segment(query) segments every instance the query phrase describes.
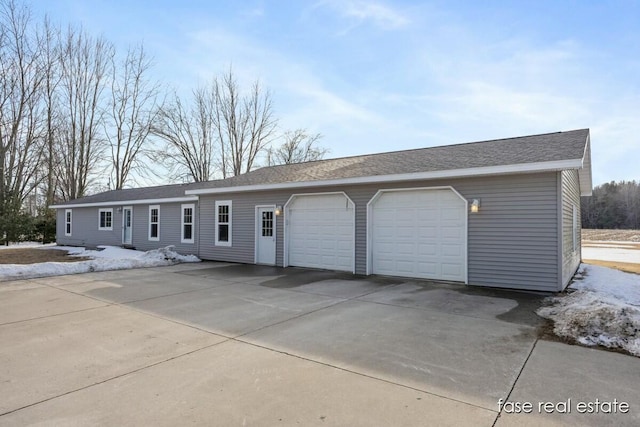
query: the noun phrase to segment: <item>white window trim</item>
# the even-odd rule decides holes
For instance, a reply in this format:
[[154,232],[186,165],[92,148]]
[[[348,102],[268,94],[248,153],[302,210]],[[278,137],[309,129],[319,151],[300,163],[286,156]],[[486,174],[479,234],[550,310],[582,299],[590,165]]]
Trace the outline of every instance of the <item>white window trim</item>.
[[[64,235],[67,236],[71,236],[72,234],[72,218],[73,216],[72,209],[65,209],[64,217],[65,219],[64,225],[65,227],[64,231],[65,231]],[[67,232],[67,227],[69,230],[69,232]]]
[[[103,231],[112,231],[113,229],[114,216],[113,215],[113,208],[100,208],[98,211],[98,230]],[[107,227],[101,227],[101,217],[103,212],[109,212],[111,215],[111,226]]]
[[[148,240],[151,241],[159,241],[160,239],[160,205],[151,205],[149,206],[148,223]],[[156,220],[157,228],[157,235],[158,236],[154,237],[151,236],[152,222],[151,220],[152,216],[151,214],[153,209],[157,209],[157,222]]]
[[[231,247],[232,245],[232,200],[221,200],[215,202],[215,246],[220,246]],[[226,204],[229,208],[229,210],[228,217],[229,215],[228,224],[228,241],[218,241],[219,235],[218,231],[219,227],[219,206],[225,206]]]
[[[182,204],[181,207],[181,243],[194,243],[195,229],[195,204]],[[184,218],[184,211],[190,207],[192,211],[191,220],[191,239],[184,239],[184,226],[185,225]]]

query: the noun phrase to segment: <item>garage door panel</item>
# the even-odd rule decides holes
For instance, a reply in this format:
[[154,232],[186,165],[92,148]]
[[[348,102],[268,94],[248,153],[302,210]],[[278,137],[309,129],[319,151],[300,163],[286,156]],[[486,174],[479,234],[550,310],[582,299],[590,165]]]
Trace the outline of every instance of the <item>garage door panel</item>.
[[443,263],[442,266],[442,271],[443,277],[449,278],[452,280],[456,280],[455,278],[459,276],[461,273],[462,269],[462,265],[458,264],[449,264]]
[[379,274],[461,281],[466,281],[466,203],[455,193],[448,189],[422,189],[405,191],[390,191],[380,194],[372,204],[370,222],[372,241],[372,273]]
[[288,265],[296,266],[348,271],[353,271],[354,243],[354,206],[344,194],[318,194],[316,195],[296,196],[287,207],[286,218]]
[[398,243],[395,248],[395,252],[399,254],[399,255],[408,256],[406,255],[411,256],[413,257],[415,253],[415,245],[412,243]]
[[407,225],[409,226],[397,226],[395,232],[398,238],[411,238],[415,233],[415,227],[413,226]]
[[420,262],[418,265],[417,273],[424,275],[435,276],[438,274],[438,266],[436,263]]
[[416,233],[420,238],[425,239],[436,239],[438,235],[438,231],[436,227],[422,225],[417,228]]
[[438,218],[439,214],[438,210],[434,208],[430,208],[428,209],[420,209],[418,212],[418,219],[423,222],[425,221],[430,222]]
[[459,227],[459,225],[454,227],[446,226],[441,227],[441,237],[445,239],[455,239],[457,240],[462,238],[463,236],[464,230]]
[[435,256],[437,253],[437,245],[433,244],[426,244],[422,243],[424,244],[419,244],[418,248],[418,254],[423,257],[430,256]]
[[454,257],[460,257],[462,254],[462,250],[461,246],[457,245],[451,245],[443,244],[441,248],[441,253],[443,257],[453,256]]
[[414,269],[414,264],[413,262],[403,261],[397,261],[396,264],[396,269],[398,272],[405,273],[413,273]]

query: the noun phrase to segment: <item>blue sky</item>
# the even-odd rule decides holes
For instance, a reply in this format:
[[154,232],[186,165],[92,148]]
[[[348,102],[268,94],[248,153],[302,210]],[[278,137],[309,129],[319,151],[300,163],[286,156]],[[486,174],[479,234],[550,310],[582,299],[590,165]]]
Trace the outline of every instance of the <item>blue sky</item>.
[[92,34],[102,34],[122,49],[142,41],[155,62],[155,77],[185,93],[233,65],[235,73],[245,85],[258,78],[273,92],[275,109],[282,129],[304,128],[324,134],[321,144],[331,150],[330,157],[335,157],[585,128],[591,128],[594,185],[613,180],[640,179],[640,1],[422,1],[224,1],[50,0],[31,3],[37,14],[48,13],[57,23],[82,23]]

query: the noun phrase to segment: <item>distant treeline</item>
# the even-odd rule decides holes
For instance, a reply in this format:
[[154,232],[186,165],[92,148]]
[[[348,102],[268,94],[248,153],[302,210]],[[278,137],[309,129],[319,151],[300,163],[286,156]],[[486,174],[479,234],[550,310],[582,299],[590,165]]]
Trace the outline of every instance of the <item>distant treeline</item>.
[[605,183],[595,187],[591,197],[582,197],[581,203],[582,223],[582,228],[603,229],[640,229],[640,182],[632,181],[626,181]]

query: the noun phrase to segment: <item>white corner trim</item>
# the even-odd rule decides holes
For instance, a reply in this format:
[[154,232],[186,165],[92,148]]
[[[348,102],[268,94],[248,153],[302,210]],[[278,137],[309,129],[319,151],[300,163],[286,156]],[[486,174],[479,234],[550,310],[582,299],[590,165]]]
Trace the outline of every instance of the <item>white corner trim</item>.
[[506,165],[474,168],[421,172],[414,173],[357,177],[340,179],[266,184],[249,185],[228,187],[187,190],[184,194],[191,195],[218,194],[270,190],[298,188],[307,188],[342,185],[357,184],[381,183],[449,178],[467,177],[489,175],[497,175],[532,172],[549,172],[570,169],[580,169],[582,165],[582,159],[566,160]]
[[99,207],[106,206],[132,205],[149,204],[175,203],[184,202],[194,202],[198,201],[198,196],[186,196],[184,197],[152,199],[128,200],[88,203],[81,203],[62,205],[51,205],[48,207],[54,209],[65,208]]

